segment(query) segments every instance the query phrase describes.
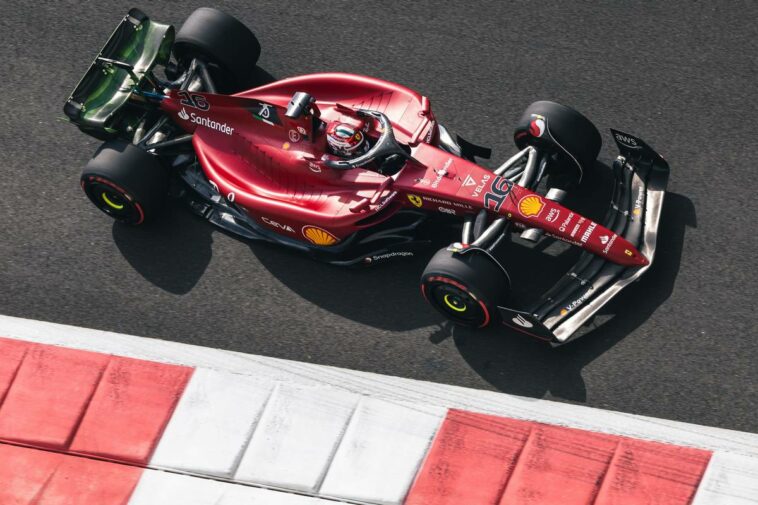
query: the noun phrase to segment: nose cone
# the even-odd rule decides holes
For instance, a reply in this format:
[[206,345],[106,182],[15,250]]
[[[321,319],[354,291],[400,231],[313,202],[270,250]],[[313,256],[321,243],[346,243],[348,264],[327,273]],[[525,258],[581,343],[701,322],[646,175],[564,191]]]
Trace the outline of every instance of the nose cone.
[[645,256],[638,252],[632,257],[634,267],[635,266],[646,266],[650,264],[650,262]]
[[618,264],[628,267],[639,267],[649,265],[650,261],[633,245],[622,237],[618,237],[613,243],[611,247],[603,250],[602,251],[608,259]]
[[618,255],[616,259],[618,263],[628,267],[646,266],[650,264],[650,261],[641,253],[635,248],[631,247],[627,247],[623,249],[623,255]]

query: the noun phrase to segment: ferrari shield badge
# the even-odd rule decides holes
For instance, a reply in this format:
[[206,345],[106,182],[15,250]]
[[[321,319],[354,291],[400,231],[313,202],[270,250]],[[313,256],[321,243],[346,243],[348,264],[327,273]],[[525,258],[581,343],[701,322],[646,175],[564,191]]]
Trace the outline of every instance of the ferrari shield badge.
[[420,196],[414,195],[408,194],[410,195],[407,195],[410,202],[416,207],[421,207],[423,203],[423,202]]

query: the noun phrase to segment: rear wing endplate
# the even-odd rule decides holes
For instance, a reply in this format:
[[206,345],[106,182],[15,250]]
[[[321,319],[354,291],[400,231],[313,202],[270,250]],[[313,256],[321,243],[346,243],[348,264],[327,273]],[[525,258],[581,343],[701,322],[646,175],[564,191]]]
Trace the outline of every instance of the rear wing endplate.
[[174,39],[174,29],[171,25],[158,23],[149,19],[147,15],[137,9],[131,9],[123,18],[71,94],[64,106],[64,112],[68,119],[80,126],[83,130],[95,133],[111,133],[115,131],[120,112],[129,99],[135,86],[139,85],[156,63],[165,64],[169,59]]

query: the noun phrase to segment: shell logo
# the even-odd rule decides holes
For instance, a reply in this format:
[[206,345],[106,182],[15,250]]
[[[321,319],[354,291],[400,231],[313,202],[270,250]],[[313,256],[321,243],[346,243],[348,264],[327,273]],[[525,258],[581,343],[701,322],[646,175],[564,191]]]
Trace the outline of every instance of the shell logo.
[[535,217],[539,215],[544,207],[544,202],[541,197],[534,195],[530,195],[525,197],[520,200],[518,205],[519,211],[524,217]]
[[335,244],[338,242],[338,238],[324,229],[314,226],[307,225],[302,228],[302,235],[313,244],[321,246],[330,246]]

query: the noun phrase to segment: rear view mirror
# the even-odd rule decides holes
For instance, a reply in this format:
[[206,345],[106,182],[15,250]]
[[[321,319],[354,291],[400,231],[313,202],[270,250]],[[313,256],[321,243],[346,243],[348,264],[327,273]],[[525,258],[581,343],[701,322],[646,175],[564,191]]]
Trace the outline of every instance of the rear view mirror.
[[315,101],[312,96],[305,92],[296,92],[292,97],[285,113],[286,116],[293,119],[297,119],[309,113],[311,108],[311,104]]

